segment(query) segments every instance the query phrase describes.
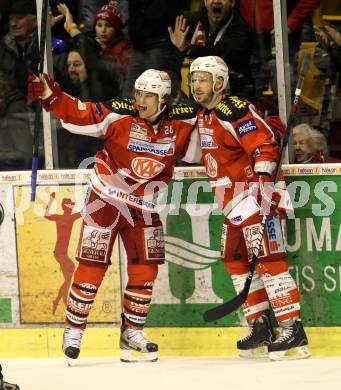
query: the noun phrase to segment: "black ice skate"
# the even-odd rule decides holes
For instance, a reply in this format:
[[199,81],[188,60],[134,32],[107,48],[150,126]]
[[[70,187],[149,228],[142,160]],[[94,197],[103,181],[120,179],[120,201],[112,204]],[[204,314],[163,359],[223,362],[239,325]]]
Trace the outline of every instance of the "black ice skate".
[[254,358],[263,357],[267,356],[267,346],[275,341],[276,337],[270,322],[270,311],[265,311],[262,315],[249,324],[249,328],[250,332],[246,337],[241,340],[237,341],[237,347],[239,351],[239,356],[247,358]]
[[2,369],[1,364],[0,367],[0,390],[20,390],[19,386],[15,384],[11,384],[3,380]]
[[131,327],[122,326],[121,331],[120,344],[121,356],[120,360],[123,362],[154,362],[158,360],[157,352],[158,350],[158,345],[148,340],[142,330]]
[[269,358],[272,360],[296,359],[309,358],[310,356],[310,352],[308,346],[308,340],[301,321],[290,320],[283,322],[280,326],[280,336],[275,342],[271,343],[268,347]]
[[[75,328],[67,327],[64,329],[63,342],[62,348],[66,357],[69,359],[77,359],[79,355],[80,351],[80,349],[81,341],[84,330],[80,328]],[[69,360],[68,360],[68,364],[71,365],[71,361]]]

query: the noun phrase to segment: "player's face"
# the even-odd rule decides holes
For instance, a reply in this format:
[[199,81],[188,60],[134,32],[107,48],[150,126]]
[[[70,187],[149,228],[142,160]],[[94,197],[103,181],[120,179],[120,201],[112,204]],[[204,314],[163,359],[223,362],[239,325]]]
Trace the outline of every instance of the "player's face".
[[193,72],[191,79],[191,84],[194,97],[197,102],[202,106],[207,107],[211,103],[213,96],[213,79],[211,74],[207,72],[203,72],[199,71],[200,72]]
[[159,106],[158,96],[157,94],[145,91],[137,90],[135,92],[135,96],[136,106],[139,112],[139,116],[143,119],[153,122],[153,120],[157,115],[159,109],[158,104]]
[[304,134],[296,133],[298,134],[294,134],[293,141],[294,150],[295,158],[296,162],[301,163],[305,162],[306,161],[311,157],[311,153],[309,153],[308,149],[306,136]]
[[110,43],[113,39],[115,35],[115,30],[114,28],[111,24],[104,20],[99,19],[96,23],[95,28],[95,32],[100,44],[105,44],[103,45]]

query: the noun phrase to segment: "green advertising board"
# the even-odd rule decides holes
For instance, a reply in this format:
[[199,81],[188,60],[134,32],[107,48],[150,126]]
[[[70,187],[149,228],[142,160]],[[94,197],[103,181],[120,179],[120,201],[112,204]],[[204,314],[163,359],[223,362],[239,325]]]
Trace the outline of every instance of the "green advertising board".
[[[188,169],[180,169],[160,203],[162,220],[164,224],[166,248],[166,264],[159,268],[159,274],[154,289],[153,302],[148,320],[148,326],[195,327],[239,326],[245,323],[240,310],[213,323],[205,323],[202,317],[204,311],[233,297],[235,293],[230,279],[220,259],[220,239],[223,217],[219,210],[202,167]],[[340,228],[341,216],[340,212],[341,200],[337,193],[341,180],[341,165],[334,164],[330,167],[288,166],[284,170],[288,186],[295,208],[294,215],[290,215],[286,222],[287,232],[287,256],[291,274],[298,284],[302,301],[302,317],[305,324],[311,326],[336,326],[341,324],[341,235]]]

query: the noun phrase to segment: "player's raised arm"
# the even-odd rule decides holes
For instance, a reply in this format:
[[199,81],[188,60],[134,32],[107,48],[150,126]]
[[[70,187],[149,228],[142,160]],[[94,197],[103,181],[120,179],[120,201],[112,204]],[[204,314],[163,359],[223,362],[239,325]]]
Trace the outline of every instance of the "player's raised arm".
[[98,103],[84,102],[62,91],[58,83],[52,79],[47,74],[43,74],[38,77],[31,74],[28,79],[28,96],[31,101],[40,100],[43,108],[47,111],[52,112],[55,116],[61,120],[63,127],[73,133],[97,137],[107,137],[108,128],[111,123],[120,118],[119,114],[111,112],[103,103]]

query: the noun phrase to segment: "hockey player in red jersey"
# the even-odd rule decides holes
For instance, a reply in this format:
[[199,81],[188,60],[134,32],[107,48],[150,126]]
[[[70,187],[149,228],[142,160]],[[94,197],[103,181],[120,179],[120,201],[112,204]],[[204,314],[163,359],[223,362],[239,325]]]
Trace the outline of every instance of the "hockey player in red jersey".
[[[113,100],[103,103],[82,102],[62,92],[58,84],[45,75],[41,76],[41,80],[34,76],[30,77],[29,94],[33,100],[40,96],[43,108],[61,119],[64,128],[74,133],[98,137],[105,140],[104,149],[97,153],[83,215],[83,220],[76,257],[79,262],[69,294],[63,344],[63,351],[68,358],[75,359],[79,356],[82,335],[87,323],[87,319],[97,293],[109,264],[114,241],[119,232],[126,250],[128,266],[128,280],[124,295],[120,344],[122,361],[157,360],[158,345],[146,339],[142,330],[146,321],[159,264],[164,263],[164,242],[162,224],[156,211],[154,201],[160,192],[170,181],[176,159],[182,159],[188,162],[200,160],[201,153],[197,140],[198,134],[194,129],[196,121],[195,108],[188,105],[171,106],[168,102],[171,94],[171,80],[166,72],[150,69],[141,74],[135,82],[135,100]],[[141,351],[140,357],[132,356],[131,351]]]
[[[222,259],[237,292],[242,290],[249,269],[249,265],[258,236],[260,224],[264,214],[268,215],[264,236],[249,294],[243,308],[245,316],[250,328],[250,333],[236,344],[241,356],[252,357],[258,347],[262,347],[271,360],[280,360],[288,356],[288,351],[297,351],[296,357],[310,357],[307,338],[300,320],[300,301],[297,287],[288,270],[279,214],[279,210],[291,204],[287,193],[284,189],[284,182],[280,183],[282,188],[273,190],[272,176],[279,156],[279,149],[272,131],[256,112],[254,107],[248,102],[235,96],[225,96],[225,91],[228,85],[228,69],[225,63],[219,56],[198,57],[190,66],[191,91],[195,99],[202,107],[198,114],[198,124],[202,153],[209,181],[225,217],[222,232]],[[269,313],[271,307],[279,326],[280,336],[276,339],[270,322]]]

